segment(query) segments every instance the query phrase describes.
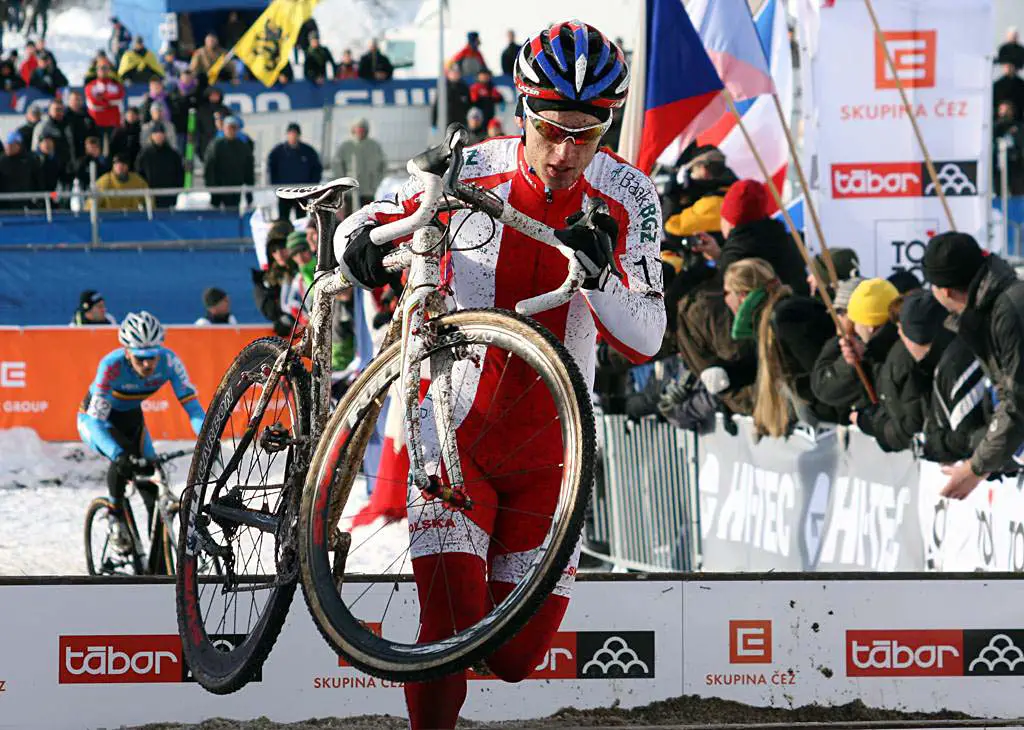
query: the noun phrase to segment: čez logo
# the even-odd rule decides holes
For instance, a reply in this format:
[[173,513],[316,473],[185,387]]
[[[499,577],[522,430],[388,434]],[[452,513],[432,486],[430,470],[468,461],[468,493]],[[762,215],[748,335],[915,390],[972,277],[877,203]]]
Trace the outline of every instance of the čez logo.
[[[913,30],[911,31],[888,31],[882,33],[885,46],[875,37],[875,87],[880,90],[887,89],[898,89],[899,83],[908,88],[930,88],[936,86],[937,38],[937,30]],[[886,48],[893,63],[895,76],[886,59]]]
[[7,388],[23,388],[27,387],[26,378],[26,363],[23,361],[0,361],[0,387]]

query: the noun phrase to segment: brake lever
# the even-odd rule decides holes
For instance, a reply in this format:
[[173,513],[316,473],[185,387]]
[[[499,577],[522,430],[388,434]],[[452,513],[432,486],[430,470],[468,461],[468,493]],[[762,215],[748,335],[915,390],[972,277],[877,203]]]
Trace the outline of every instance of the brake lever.
[[[586,211],[582,217],[575,225],[581,225],[596,231],[599,228],[593,220],[598,214],[610,216],[610,210],[606,202],[599,198],[591,198],[588,202]],[[620,280],[624,280],[625,275],[618,266],[614,256],[614,248],[615,242],[609,237],[600,239],[607,241],[605,253],[609,264],[609,269],[610,273]]]

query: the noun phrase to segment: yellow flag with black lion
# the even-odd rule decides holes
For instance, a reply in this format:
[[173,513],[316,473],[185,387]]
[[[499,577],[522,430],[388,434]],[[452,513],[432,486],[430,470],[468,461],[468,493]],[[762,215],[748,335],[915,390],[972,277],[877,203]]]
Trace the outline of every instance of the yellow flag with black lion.
[[298,38],[300,28],[312,15],[313,9],[320,0],[274,0],[241,38],[231,51],[220,58],[209,70],[208,77],[211,84],[215,82],[224,64],[234,57],[242,60],[256,78],[269,87],[273,86],[287,63]]

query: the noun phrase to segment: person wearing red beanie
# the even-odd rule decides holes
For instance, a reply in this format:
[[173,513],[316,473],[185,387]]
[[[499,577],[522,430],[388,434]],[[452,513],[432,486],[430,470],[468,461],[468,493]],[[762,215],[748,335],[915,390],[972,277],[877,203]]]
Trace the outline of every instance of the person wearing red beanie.
[[770,208],[770,197],[765,185],[756,180],[748,179],[739,181],[730,187],[724,199],[720,215],[723,223],[723,233],[728,236],[725,226],[727,222],[730,228],[760,220],[768,217]]
[[716,262],[723,275],[731,264],[744,259],[759,257],[770,263],[782,283],[791,287],[794,293],[806,296],[810,294],[804,260],[784,225],[770,215],[775,207],[766,186],[758,180],[746,179],[734,183],[725,195],[720,213],[722,234],[726,238],[721,248],[712,237],[700,234],[700,242],[693,246],[693,250]]

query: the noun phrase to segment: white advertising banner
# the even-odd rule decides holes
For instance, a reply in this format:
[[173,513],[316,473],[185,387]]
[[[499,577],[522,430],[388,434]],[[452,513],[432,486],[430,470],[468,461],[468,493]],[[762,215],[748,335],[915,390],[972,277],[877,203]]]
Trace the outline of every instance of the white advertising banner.
[[[279,722],[293,722],[315,717],[341,717],[374,714],[406,715],[402,685],[374,678],[345,665],[319,635],[298,592],[282,632],[257,681],[228,696],[210,695],[189,679],[182,657],[175,616],[173,584],[79,585],[3,585],[0,594],[0,728],[94,728],[162,722],[196,722],[215,717],[249,719],[264,716]],[[656,580],[580,580],[576,584],[566,617],[547,655],[530,678],[514,686],[488,677],[472,677],[463,716],[477,720],[507,720],[545,717],[561,708],[632,707],[677,696],[682,683],[682,583]],[[387,616],[415,625],[418,614],[415,585],[405,582],[391,601]],[[388,601],[393,584],[383,582],[361,600],[369,612]]]
[[[950,228],[936,188],[927,172],[924,155],[912,129],[909,114],[917,120],[958,229],[987,242],[986,222],[990,176],[989,145],[993,0],[887,0],[873,3],[896,71],[893,76],[863,0],[838,0],[819,9],[820,34],[812,62],[813,96],[817,126],[812,135],[816,153],[820,215],[828,243],[834,247],[852,247],[858,251],[863,275],[884,277],[897,270],[919,271],[928,237]],[[908,92],[909,109],[902,104],[897,78]]]
[[1024,622],[1020,613],[1020,581],[1007,579],[975,580],[779,580],[759,581],[694,581],[684,585],[684,693],[718,697],[752,705],[791,708],[810,704],[839,705],[859,700],[869,707],[917,712],[958,711],[982,718],[1020,718],[1022,707],[1020,689],[1024,671]]

